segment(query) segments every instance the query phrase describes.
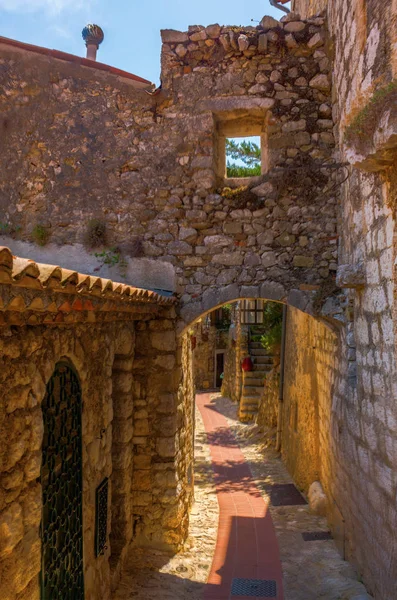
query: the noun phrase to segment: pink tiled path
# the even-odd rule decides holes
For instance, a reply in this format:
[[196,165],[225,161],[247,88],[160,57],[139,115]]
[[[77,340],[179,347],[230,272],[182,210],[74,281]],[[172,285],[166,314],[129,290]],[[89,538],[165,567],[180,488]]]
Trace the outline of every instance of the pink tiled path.
[[211,570],[204,593],[204,600],[252,600],[252,596],[231,596],[232,579],[236,578],[264,580],[274,580],[278,583],[276,600],[283,600],[282,573],[277,540],[268,508],[253,480],[250,470],[238,445],[229,428],[226,418],[216,410],[215,400],[211,401],[210,394],[197,394],[196,402],[203,418],[211,453],[219,505],[219,526],[216,547]]

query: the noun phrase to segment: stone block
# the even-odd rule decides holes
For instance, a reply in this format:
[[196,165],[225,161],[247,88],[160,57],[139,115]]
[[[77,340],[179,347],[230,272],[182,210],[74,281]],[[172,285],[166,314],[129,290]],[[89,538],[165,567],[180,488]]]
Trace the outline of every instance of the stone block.
[[277,264],[278,261],[277,256],[274,252],[270,251],[263,253],[261,258],[263,267],[268,268]]
[[172,331],[151,332],[150,337],[151,344],[154,349],[162,351],[168,352],[172,351],[176,349],[176,336],[175,332],[171,330]]
[[264,33],[259,35],[258,44],[258,51],[261,53],[266,53],[267,51],[268,43],[268,39],[266,34]]
[[136,470],[133,475],[132,489],[135,491],[150,491],[152,483],[151,482],[151,474],[149,470]]
[[300,32],[304,30],[306,26],[305,22],[299,21],[292,21],[284,24],[284,30],[289,33]]
[[177,452],[176,441],[175,437],[165,437],[163,438],[158,438],[156,445],[156,449],[160,457],[166,458],[170,458],[174,457]]
[[331,89],[331,85],[328,76],[324,74],[318,74],[311,79],[309,83],[310,87],[318,90],[327,92]]
[[225,252],[221,254],[217,254],[212,257],[211,262],[215,264],[226,266],[242,266],[244,258],[242,254],[237,251],[233,252]]
[[240,51],[243,52],[249,48],[249,40],[247,36],[243,34],[241,34],[238,38],[238,46]]
[[31,390],[31,385],[19,385],[11,389],[6,396],[5,400],[6,408],[7,413],[11,413],[16,410],[25,408],[27,406],[29,394]]
[[139,436],[148,436],[150,432],[148,419],[137,419],[135,420],[134,421],[134,435]]
[[315,514],[322,516],[326,516],[328,502],[327,497],[319,481],[315,481],[310,486],[308,494],[310,510]]
[[139,454],[135,454],[133,458],[134,468],[138,470],[147,470],[151,468],[151,456],[149,455]]
[[282,24],[271,16],[264,16],[260,22],[260,27],[265,30],[269,30],[269,29],[282,27]]
[[113,387],[113,394],[127,394],[132,390],[133,377],[131,373],[123,372],[117,372],[117,371],[113,373],[112,381]]
[[165,370],[170,371],[174,368],[176,359],[174,354],[169,354],[167,355],[158,355],[154,361],[155,366]]
[[313,267],[314,263],[314,259],[311,257],[300,255],[295,255],[293,259],[293,264],[295,267],[304,268],[309,268]]
[[214,24],[207,26],[205,29],[206,32],[208,37],[212,39],[215,39],[219,37],[221,32],[221,28],[219,24]]
[[310,39],[307,44],[310,49],[315,49],[323,45],[324,43],[324,39],[323,35],[319,32],[316,32]]
[[189,40],[188,34],[184,32],[179,31],[170,29],[165,29],[167,30],[161,30],[161,34],[162,42],[165,43],[181,43],[188,42]]
[[23,515],[22,507],[19,503],[14,502],[0,513],[0,558],[3,558],[11,554],[15,547],[22,539],[24,534]]
[[133,505],[140,506],[149,506],[152,502],[152,495],[150,492],[140,491],[133,491],[132,495],[132,499]]
[[337,270],[336,281],[337,286],[341,288],[345,288],[358,289],[364,287],[366,284],[366,276],[364,264],[360,262],[352,265],[348,264],[340,265]]

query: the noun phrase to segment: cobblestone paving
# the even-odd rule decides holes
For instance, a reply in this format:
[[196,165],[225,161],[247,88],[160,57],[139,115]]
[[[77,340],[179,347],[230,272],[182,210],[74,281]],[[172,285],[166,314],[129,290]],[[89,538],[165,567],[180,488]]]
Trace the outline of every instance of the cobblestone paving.
[[215,488],[213,483],[212,464],[201,415],[197,409],[196,414],[195,447],[195,503],[191,512],[189,537],[183,551],[172,557],[163,552],[144,549],[134,549],[127,564],[117,592],[113,595],[113,600],[202,600],[203,591],[210,571],[216,542],[219,510]]
[[[218,506],[213,480],[209,449],[200,413],[196,410],[195,467],[195,492],[196,500],[192,513],[189,539],[183,551],[172,557],[163,552],[144,549],[133,549],[119,587],[112,600],[202,600],[204,589],[210,570],[217,536]],[[340,558],[333,541],[304,542],[301,533],[307,531],[327,531],[326,519],[310,514],[307,506],[287,507],[270,507],[271,514],[278,538],[283,571],[285,600],[366,600],[370,599],[351,566]],[[270,446],[257,426],[242,424],[236,418],[236,405],[216,393],[210,396],[215,408],[227,417],[231,429],[238,441],[251,470],[253,477],[265,500],[268,501],[267,485],[275,483],[293,483],[279,456]],[[249,482],[242,480],[241,489],[248,487]]]

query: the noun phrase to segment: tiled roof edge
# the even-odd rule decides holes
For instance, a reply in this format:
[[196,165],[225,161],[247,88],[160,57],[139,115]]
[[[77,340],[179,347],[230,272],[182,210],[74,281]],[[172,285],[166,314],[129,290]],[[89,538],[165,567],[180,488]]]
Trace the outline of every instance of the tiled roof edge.
[[8,247],[0,246],[0,283],[14,285],[20,287],[43,291],[48,290],[64,293],[75,294],[124,302],[148,303],[162,305],[172,305],[175,301],[175,296],[164,296],[157,292],[141,288],[95,276],[82,274],[78,272],[53,265],[37,263],[33,260],[14,256]]
[[108,72],[114,75],[132,80],[143,84],[152,85],[150,81],[133,74],[100,62],[95,61],[64,52],[35,45],[29,44],[8,38],[0,36],[0,44],[4,44],[10,46],[51,57],[68,62],[76,63],[83,66]]

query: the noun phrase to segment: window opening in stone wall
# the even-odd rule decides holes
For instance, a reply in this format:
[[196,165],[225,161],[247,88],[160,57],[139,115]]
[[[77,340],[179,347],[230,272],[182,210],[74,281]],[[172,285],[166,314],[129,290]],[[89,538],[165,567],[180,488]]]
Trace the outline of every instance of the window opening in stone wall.
[[261,175],[261,165],[262,161],[261,152],[261,140],[260,136],[250,136],[242,138],[225,138],[226,168],[226,176],[229,178],[241,178],[257,176]]

